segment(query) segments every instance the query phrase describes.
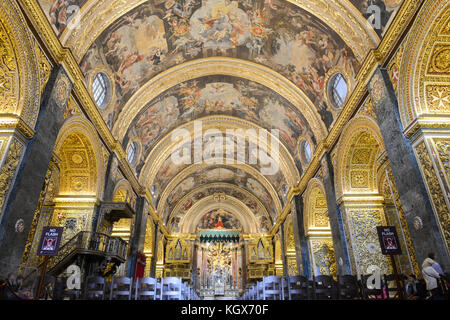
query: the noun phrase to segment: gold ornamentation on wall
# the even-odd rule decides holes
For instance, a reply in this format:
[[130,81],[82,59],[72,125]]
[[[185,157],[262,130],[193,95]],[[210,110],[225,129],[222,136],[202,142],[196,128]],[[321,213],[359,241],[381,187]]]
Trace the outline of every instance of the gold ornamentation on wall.
[[410,30],[410,35],[405,42],[405,48],[400,72],[398,96],[399,111],[404,129],[408,128],[415,120],[428,113],[446,113],[450,111],[448,107],[448,90],[443,88],[448,85],[450,68],[449,55],[450,42],[448,36],[441,32],[448,23],[450,15],[450,6],[448,1],[442,0],[431,1],[425,2],[415,19],[415,23]]
[[287,249],[288,251],[292,251],[292,249],[295,253],[295,239],[294,235],[293,226],[291,222],[288,228],[288,234]]
[[360,115],[364,115],[374,118],[372,119],[376,119],[376,115],[374,110],[373,107],[372,100],[371,102],[370,96],[360,108],[357,114]]
[[63,121],[67,120],[68,119],[73,116],[82,115],[82,114],[78,106],[71,96],[70,97],[66,106],[65,111],[63,117]]
[[375,74],[372,79],[369,85],[370,89],[370,93],[372,101],[377,105],[379,104],[384,95],[384,84],[383,80],[380,75],[381,74]]
[[288,257],[287,260],[287,269],[288,276],[294,276],[299,274],[297,268],[297,264],[295,256],[293,257]]
[[350,175],[351,179],[350,178],[352,188],[368,188],[369,186],[369,173],[368,171],[358,170],[352,170]]
[[96,156],[91,143],[85,135],[81,133],[71,133],[64,141],[59,151],[59,155],[62,159],[61,166],[61,194],[85,194],[83,195],[95,194],[97,190],[97,173]]
[[[38,204],[34,213],[33,219],[25,246],[24,252],[22,258],[22,262],[18,273],[23,273],[23,269],[26,265],[28,261],[30,254],[30,250],[33,244],[33,240],[35,237],[36,229],[41,216],[41,212],[46,196],[52,174],[52,170],[50,165],[46,173],[43,186],[41,190],[40,196],[38,202]],[[31,252],[31,255],[35,255],[35,252]]]
[[450,85],[445,84],[443,85],[426,85],[426,98],[429,111],[434,112],[450,112]]
[[43,92],[51,74],[52,66],[48,59],[40,48],[37,42],[35,42],[35,50],[37,54],[38,63],[39,67],[39,74],[41,93]]
[[348,208],[346,211],[347,219],[350,227],[352,248],[358,271],[362,274],[367,274],[367,270],[370,265],[376,265],[380,267],[383,273],[387,274],[391,274],[391,266],[386,256],[382,255],[376,228],[378,226],[384,225],[382,209],[370,208]]
[[166,263],[189,263],[191,255],[191,245],[187,241],[182,238],[174,238],[167,241],[166,247],[166,257],[165,259]]
[[5,201],[6,201],[6,196],[8,192],[15,174],[17,166],[19,165],[20,160],[24,146],[17,140],[14,137],[11,142],[4,162],[1,168],[0,175],[0,209],[2,209]]
[[326,229],[328,229],[324,231],[329,231],[329,218],[327,214],[327,204],[322,184],[320,180],[316,178],[311,180],[308,188],[304,195],[305,203],[305,229],[306,233],[317,231],[323,231]]
[[450,44],[436,44],[432,52],[431,59],[430,63],[428,67],[428,73],[433,74],[437,74],[441,73],[449,75],[450,71]]
[[433,166],[432,161],[428,153],[425,142],[423,141],[415,147],[422,171],[433,203],[441,228],[441,230],[446,241],[447,247],[448,249],[450,246],[450,212],[445,200],[439,181]]
[[392,191],[392,196],[395,203],[396,212],[397,212],[400,223],[401,231],[403,233],[406,243],[410,260],[414,269],[414,274],[420,274],[420,269],[416,259],[414,247],[411,239],[408,227],[400,199],[394,180],[393,174],[389,165],[387,168],[388,176],[386,180],[389,184]]
[[251,263],[259,262],[260,263],[269,263],[274,261],[274,253],[272,241],[267,237],[263,236],[261,237],[256,237],[252,239],[248,246],[248,261]]
[[13,45],[10,39],[7,31],[0,20],[0,112],[7,113],[12,113],[16,111],[19,97],[17,88],[19,80],[18,71]]
[[382,149],[381,137],[379,137],[378,128],[374,120],[366,116],[360,116],[352,121],[355,123],[349,127],[347,135],[342,137],[338,151],[338,158],[336,176],[337,192],[338,194],[370,192],[377,192],[376,166],[375,159]]
[[446,179],[447,185],[450,185],[450,140],[440,139],[434,139],[436,150],[437,150],[439,159],[442,166],[445,172],[445,177]]
[[314,272],[317,276],[317,267],[321,275],[332,275],[336,280],[336,274],[337,270],[335,254],[334,252],[333,243],[331,239],[311,239],[310,241],[312,246],[311,250],[314,257]]

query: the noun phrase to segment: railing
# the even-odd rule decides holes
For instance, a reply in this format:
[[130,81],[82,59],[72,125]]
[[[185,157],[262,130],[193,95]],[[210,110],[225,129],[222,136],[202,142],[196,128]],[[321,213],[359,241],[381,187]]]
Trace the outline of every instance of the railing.
[[67,242],[59,249],[58,256],[51,258],[48,265],[48,271],[54,268],[64,260],[75,254],[89,254],[103,256],[109,256],[123,262],[126,260],[127,244],[124,240],[118,237],[114,237],[101,233],[86,231],[81,231]]

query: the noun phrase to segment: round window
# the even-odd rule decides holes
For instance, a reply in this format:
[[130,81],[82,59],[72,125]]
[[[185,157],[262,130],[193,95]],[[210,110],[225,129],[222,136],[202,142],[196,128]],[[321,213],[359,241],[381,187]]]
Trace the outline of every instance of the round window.
[[332,105],[336,108],[340,108],[344,103],[346,99],[348,90],[348,86],[346,81],[345,80],[345,79],[341,73],[337,73],[330,79],[329,86],[329,95]]
[[96,104],[99,108],[103,109],[107,106],[109,98],[110,92],[110,83],[108,77],[103,73],[97,73],[94,77],[92,85],[92,92],[94,100]]

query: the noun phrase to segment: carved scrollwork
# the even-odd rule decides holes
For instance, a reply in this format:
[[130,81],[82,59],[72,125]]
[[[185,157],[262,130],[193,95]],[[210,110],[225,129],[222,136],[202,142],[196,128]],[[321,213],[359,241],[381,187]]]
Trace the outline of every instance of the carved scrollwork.
[[[445,201],[443,193],[437,176],[433,166],[432,161],[429,155],[426,147],[425,142],[421,142],[416,148],[417,155],[420,161],[422,172],[424,176],[429,189],[429,193],[433,202],[441,227],[442,232],[446,241],[448,248],[450,245],[450,212],[448,207]],[[448,154],[444,157],[446,157],[448,162]],[[441,158],[444,155],[440,154]],[[442,150],[442,144],[441,147]]]

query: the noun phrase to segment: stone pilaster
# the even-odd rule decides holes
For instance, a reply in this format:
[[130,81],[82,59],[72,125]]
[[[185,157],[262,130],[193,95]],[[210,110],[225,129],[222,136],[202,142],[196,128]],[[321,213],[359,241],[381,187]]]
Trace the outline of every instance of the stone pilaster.
[[[35,129],[35,135],[28,142],[14,182],[11,189],[0,223],[0,275],[6,275],[11,272],[17,272],[21,262],[28,235],[32,224],[35,211],[38,205],[41,192],[56,140],[63,123],[63,116],[72,88],[72,84],[65,71],[60,65],[53,69],[42,96],[40,110]],[[23,232],[15,232],[16,221],[23,220]]]
[[136,255],[139,250],[142,254],[144,250],[145,237],[147,225],[148,209],[148,205],[147,200],[143,197],[138,197],[136,203],[136,210],[135,217],[134,230],[133,235],[129,243],[130,247],[128,260],[127,275],[129,277],[134,277],[136,261]]
[[304,223],[304,209],[303,200],[301,195],[295,195],[291,204],[291,211],[295,245],[297,264],[298,275],[303,275],[309,279],[312,278],[311,260],[309,253],[309,245],[306,237]]
[[341,211],[337,203],[335,190],[334,175],[330,154],[326,152],[321,161],[323,176],[323,183],[325,191],[325,195],[326,199],[331,231],[332,231],[332,235],[333,243],[337,265],[337,275],[353,274],[352,270],[347,241],[343,218]]
[[[395,182],[417,258],[420,265],[429,252],[434,252],[444,268],[448,270],[450,266],[449,254],[437,219],[434,213],[431,201],[421,174],[418,162],[410,142],[403,134],[403,128],[399,116],[397,99],[387,69],[377,68],[368,85],[368,89],[371,97],[378,124],[381,132]],[[415,227],[415,221],[420,221],[420,228]]]
[[283,272],[286,277],[288,274],[287,254],[286,246],[287,248],[286,242],[286,238],[284,224],[283,222],[280,226],[281,232],[280,230],[281,240],[282,259],[283,265]]

